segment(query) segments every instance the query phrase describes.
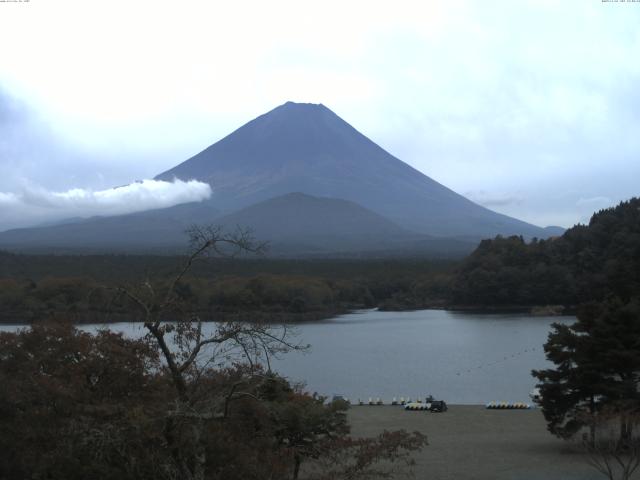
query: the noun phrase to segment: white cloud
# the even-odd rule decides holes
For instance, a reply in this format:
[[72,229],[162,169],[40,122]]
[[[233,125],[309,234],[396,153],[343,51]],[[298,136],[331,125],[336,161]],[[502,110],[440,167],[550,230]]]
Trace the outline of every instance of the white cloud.
[[194,180],[185,182],[177,179],[171,182],[152,180],[144,180],[123,186],[104,190],[95,190],[76,188],[61,192],[50,191],[42,187],[26,184],[17,192],[0,192],[0,230],[30,225],[39,221],[51,221],[74,217],[84,217],[98,215],[110,216],[173,206],[178,204],[201,201],[210,197],[212,189],[208,184]]

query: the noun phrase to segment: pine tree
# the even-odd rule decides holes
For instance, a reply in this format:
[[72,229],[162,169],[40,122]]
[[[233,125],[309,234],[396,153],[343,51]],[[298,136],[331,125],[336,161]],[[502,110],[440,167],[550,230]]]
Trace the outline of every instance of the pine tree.
[[[555,323],[544,348],[548,359],[555,364],[555,368],[531,372],[540,382],[541,404],[549,431],[562,438],[570,438],[587,425],[591,427],[590,438],[593,443],[596,434],[593,419],[602,408],[615,409],[626,414],[640,410],[640,395],[638,388],[640,381],[640,301],[635,299],[625,303],[616,298],[600,304],[589,304],[581,307],[577,322],[569,326]],[[621,423],[621,438],[629,435],[628,429]]]

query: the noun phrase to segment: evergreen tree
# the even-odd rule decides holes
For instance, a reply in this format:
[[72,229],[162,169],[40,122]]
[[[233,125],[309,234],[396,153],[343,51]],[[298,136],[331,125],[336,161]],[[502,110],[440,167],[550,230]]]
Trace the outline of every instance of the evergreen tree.
[[[550,431],[561,438],[569,438],[587,425],[591,426],[591,441],[595,435],[593,418],[605,405],[609,411],[616,409],[627,414],[640,409],[640,394],[638,390],[640,379],[640,301],[634,298],[628,302],[615,298],[601,304],[587,304],[580,309],[577,322],[569,326],[555,323],[544,348],[548,359],[555,364],[555,368],[532,372],[540,382],[539,386],[542,398],[541,405]],[[629,434],[627,427],[621,423],[621,438]]]

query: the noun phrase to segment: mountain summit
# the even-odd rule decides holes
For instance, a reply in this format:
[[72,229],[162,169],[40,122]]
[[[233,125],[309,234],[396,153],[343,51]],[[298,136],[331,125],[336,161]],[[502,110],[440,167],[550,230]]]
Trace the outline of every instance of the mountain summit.
[[300,192],[316,196],[349,200],[388,218],[403,227],[415,232],[439,236],[458,236],[474,238],[513,234],[546,237],[545,231],[541,228],[492,211],[472,202],[428,177],[390,154],[362,134],[322,104],[308,104],[287,102],[241,127],[229,135],[186,161],[156,177],[163,180],[178,178],[184,180],[194,179],[209,182],[214,192],[210,202],[218,208],[230,211],[287,193]]

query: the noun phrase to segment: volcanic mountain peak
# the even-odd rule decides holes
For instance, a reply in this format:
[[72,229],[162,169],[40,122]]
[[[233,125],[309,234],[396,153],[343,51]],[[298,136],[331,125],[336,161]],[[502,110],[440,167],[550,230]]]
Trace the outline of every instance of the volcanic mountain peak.
[[319,111],[325,111],[334,113],[323,104],[318,102],[318,104],[307,102],[298,102],[288,101],[283,104],[279,106],[272,110],[272,112],[278,110],[296,110],[301,111],[305,110],[308,111],[312,110]]
[[214,186],[225,186],[227,175],[266,175],[270,177],[280,174],[290,175],[300,173],[302,169],[312,168],[338,160],[343,164],[355,164],[362,159],[363,152],[370,156],[373,150],[382,150],[322,104],[314,104],[287,102],[249,122],[215,144],[170,170],[159,175],[157,179],[170,180],[174,177],[196,179],[208,181]]
[[441,236],[489,237],[498,234],[546,237],[545,231],[538,227],[491,211],[472,202],[435,181],[388,153],[323,105],[288,102],[249,122],[215,144],[170,170],[159,175],[158,179],[196,179],[210,183],[214,192],[211,201],[221,209],[230,211],[292,192],[302,192],[313,196],[339,198],[352,201],[388,218],[403,227],[417,232]]

